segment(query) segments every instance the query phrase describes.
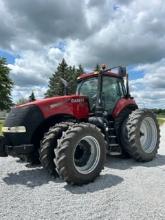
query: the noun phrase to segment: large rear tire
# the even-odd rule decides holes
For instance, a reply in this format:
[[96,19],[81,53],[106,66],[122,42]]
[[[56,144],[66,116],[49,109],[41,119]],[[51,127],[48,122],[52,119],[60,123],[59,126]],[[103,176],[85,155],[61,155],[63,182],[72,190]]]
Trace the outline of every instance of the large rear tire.
[[115,120],[115,129],[119,144],[121,148],[122,152],[122,156],[125,158],[130,158],[130,153],[129,155],[128,150],[127,148],[129,143],[128,142],[127,135],[126,124],[129,116],[132,112],[134,110],[127,108],[125,108],[119,115]]
[[41,142],[39,154],[40,154],[40,160],[42,165],[48,172],[51,175],[57,176],[58,175],[55,169],[55,165],[53,161],[55,157],[54,150],[57,146],[57,140],[61,138],[63,132],[67,130],[69,127],[69,126],[73,124],[72,122],[62,122],[64,123],[57,124],[53,127],[51,127],[47,133],[45,133],[44,137]]
[[106,145],[105,141],[104,136],[98,128],[94,125],[86,123],[79,123],[81,124],[76,124],[66,131],[63,136],[59,142],[58,146],[55,150],[56,157],[55,158],[56,169],[59,174],[67,183],[79,185],[86,184],[94,180],[100,173],[104,166],[105,159],[106,153]]
[[152,111],[145,109],[140,110],[138,109],[131,113],[128,119],[127,123],[128,141],[129,145],[127,147],[129,153],[135,160],[143,162],[151,161],[156,155],[159,147],[160,139],[160,131],[158,123],[155,115]]

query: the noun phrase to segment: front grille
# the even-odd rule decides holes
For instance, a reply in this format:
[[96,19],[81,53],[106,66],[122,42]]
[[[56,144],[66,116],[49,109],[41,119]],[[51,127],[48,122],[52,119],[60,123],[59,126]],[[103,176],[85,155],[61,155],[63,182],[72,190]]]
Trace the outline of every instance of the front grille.
[[33,105],[29,105],[31,106],[21,107],[23,108],[19,107],[13,108],[6,119],[5,124],[4,126],[9,127],[21,126],[25,126],[26,128],[26,133],[6,133],[4,134],[6,138],[7,142],[7,144],[12,146],[24,144],[30,144],[32,136],[37,127],[41,124],[44,119],[44,118],[40,110],[37,106]]

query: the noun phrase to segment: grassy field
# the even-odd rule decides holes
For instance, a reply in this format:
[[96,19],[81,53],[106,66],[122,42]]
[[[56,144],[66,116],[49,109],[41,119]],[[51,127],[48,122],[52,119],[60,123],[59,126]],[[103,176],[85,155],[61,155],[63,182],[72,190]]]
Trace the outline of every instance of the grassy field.
[[165,118],[165,114],[158,114],[157,117],[160,118]]
[[165,118],[158,118],[159,125],[163,125],[165,122]]
[[1,135],[1,131],[3,124],[4,121],[2,120],[0,120],[0,133]]

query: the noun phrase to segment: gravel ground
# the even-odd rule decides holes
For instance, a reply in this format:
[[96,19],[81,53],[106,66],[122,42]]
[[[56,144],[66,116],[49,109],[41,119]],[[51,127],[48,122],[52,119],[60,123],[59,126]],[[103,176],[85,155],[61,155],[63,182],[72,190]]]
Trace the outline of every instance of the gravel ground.
[[151,162],[145,163],[138,163],[130,159],[108,158],[105,168],[100,177],[93,183],[80,187],[74,187],[66,185],[63,181],[49,177],[45,171],[40,167],[28,168],[26,164],[17,162],[17,159],[11,157],[5,158],[0,158],[0,219],[18,219],[65,219],[69,220],[92,219],[132,220],[137,219],[143,220],[144,219],[165,219],[165,150],[164,146],[165,140],[165,125],[161,129],[162,136],[160,149],[157,158]]

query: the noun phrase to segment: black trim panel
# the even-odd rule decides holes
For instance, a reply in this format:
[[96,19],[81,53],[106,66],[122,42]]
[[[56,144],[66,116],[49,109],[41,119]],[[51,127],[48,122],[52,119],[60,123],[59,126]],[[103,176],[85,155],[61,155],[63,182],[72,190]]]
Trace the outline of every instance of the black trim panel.
[[31,142],[32,136],[37,127],[44,121],[44,117],[42,113],[38,107],[34,105],[29,106],[16,108],[13,108],[9,114],[5,122],[5,125],[3,126],[10,127],[21,126],[25,126],[26,128],[26,133],[4,133],[4,134],[6,141],[6,145],[13,146],[25,144],[31,144]]

